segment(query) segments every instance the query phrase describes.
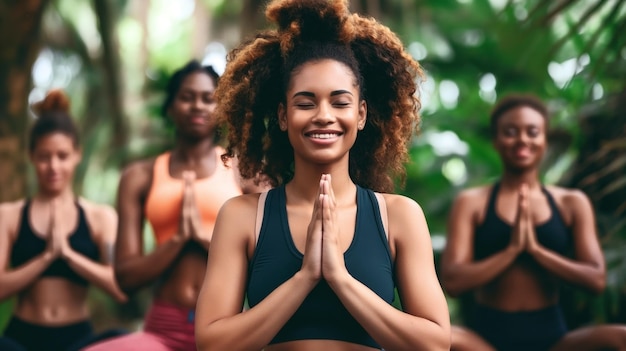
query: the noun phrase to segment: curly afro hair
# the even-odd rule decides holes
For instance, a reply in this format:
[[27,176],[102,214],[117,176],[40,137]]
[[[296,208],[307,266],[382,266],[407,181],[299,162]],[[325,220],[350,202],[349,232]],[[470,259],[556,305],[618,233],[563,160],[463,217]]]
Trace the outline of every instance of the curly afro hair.
[[373,19],[350,13],[345,0],[276,0],[269,3],[266,10],[266,17],[278,28],[262,31],[229,53],[227,66],[216,92],[216,97],[219,102],[216,113],[220,121],[227,127],[228,145],[224,159],[237,156],[242,177],[249,179],[262,172],[273,186],[283,185],[293,178],[294,154],[286,133],[281,131],[278,124],[278,105],[284,101],[290,77],[305,63],[325,59],[332,59],[343,63],[353,71],[363,99],[368,103],[367,122],[350,151],[349,175],[356,184],[379,192],[391,192],[394,188],[394,179],[403,184],[405,176],[404,164],[408,161],[408,145],[413,135],[419,132],[419,113],[420,103],[416,87],[424,76],[420,66],[406,51],[400,39],[387,27]]

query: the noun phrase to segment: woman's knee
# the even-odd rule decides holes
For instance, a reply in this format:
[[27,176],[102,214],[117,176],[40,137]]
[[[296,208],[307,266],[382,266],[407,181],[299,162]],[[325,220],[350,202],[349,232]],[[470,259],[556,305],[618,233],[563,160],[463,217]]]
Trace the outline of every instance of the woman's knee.
[[172,351],[162,343],[157,336],[143,332],[135,333],[110,339],[105,340],[84,349],[81,351]]
[[474,332],[466,328],[457,326],[451,326],[451,351],[496,351],[492,346],[487,343],[484,339]]
[[5,337],[0,337],[0,350],[5,351],[27,351],[26,348],[21,345],[15,341],[9,338]]
[[571,331],[558,343],[550,351],[567,351],[571,350],[575,347],[581,350],[590,350],[607,349],[621,351],[626,351],[626,325],[602,325],[598,326],[586,327]]

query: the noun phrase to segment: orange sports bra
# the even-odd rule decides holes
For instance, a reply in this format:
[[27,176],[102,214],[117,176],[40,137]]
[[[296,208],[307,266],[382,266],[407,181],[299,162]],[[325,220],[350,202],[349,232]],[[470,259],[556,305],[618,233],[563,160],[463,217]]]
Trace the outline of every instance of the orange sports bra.
[[[175,179],[170,176],[169,170],[170,152],[158,156],[155,161],[153,171],[153,177],[151,186],[144,209],[146,217],[153,229],[157,244],[160,245],[176,235],[178,231],[183,197],[184,183],[182,179]],[[220,154],[224,151],[216,147],[216,155],[217,159],[215,171],[210,177],[194,180],[195,199],[204,229],[212,231],[220,207],[229,199],[242,193],[240,186],[236,183],[232,168],[228,168],[221,162]]]

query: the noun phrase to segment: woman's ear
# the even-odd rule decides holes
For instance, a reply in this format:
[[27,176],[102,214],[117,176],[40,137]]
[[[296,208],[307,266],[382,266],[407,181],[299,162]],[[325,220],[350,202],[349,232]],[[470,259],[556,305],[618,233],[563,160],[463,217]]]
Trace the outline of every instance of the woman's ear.
[[359,104],[359,112],[358,122],[357,126],[359,130],[363,130],[365,126],[367,117],[367,105],[365,100],[362,100]]
[[281,131],[285,131],[287,130],[287,126],[286,109],[284,104],[280,103],[278,107],[278,119],[279,127]]
[[76,147],[75,153],[76,151],[77,163],[80,163],[82,160],[82,148],[78,147],[77,149]]

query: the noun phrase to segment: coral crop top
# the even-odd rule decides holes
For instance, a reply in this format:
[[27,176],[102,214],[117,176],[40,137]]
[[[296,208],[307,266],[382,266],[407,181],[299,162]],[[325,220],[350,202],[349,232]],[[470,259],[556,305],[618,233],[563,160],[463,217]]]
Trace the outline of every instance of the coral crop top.
[[[180,220],[184,186],[184,181],[170,176],[169,170],[170,152],[159,155],[154,163],[152,183],[148,195],[144,210],[145,215],[152,227],[156,238],[157,245],[162,244],[177,234]],[[195,199],[200,215],[203,227],[211,231],[213,227],[220,208],[227,200],[242,193],[241,189],[234,176],[232,168],[227,168],[221,161],[220,155],[224,151],[217,147],[215,152],[217,157],[216,168],[213,174],[205,178],[194,180]]]

